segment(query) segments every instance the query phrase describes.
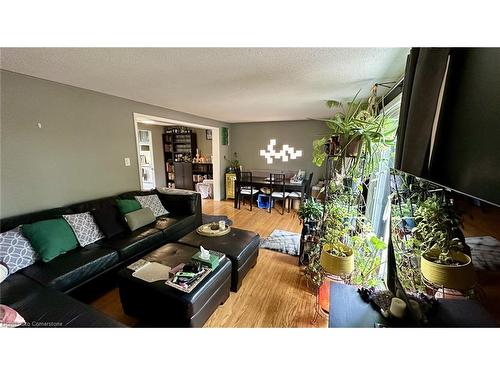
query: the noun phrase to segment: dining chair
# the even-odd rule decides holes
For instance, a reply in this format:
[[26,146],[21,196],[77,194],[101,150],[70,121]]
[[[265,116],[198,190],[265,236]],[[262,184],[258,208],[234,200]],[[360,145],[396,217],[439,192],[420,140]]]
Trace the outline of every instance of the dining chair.
[[305,186],[304,191],[304,196],[302,196],[302,192],[298,192],[296,191],[290,192],[288,198],[289,198],[288,203],[288,212],[290,212],[292,201],[297,200],[299,200],[304,201],[311,193],[311,186],[313,175],[313,173],[311,172]]
[[282,211],[281,213],[283,216],[287,197],[288,198],[289,193],[285,191],[285,174],[270,174],[270,189],[269,214],[272,208],[273,202],[281,200],[282,202]]
[[252,210],[254,195],[258,193],[259,190],[254,187],[252,181],[252,172],[244,172],[237,170],[236,173],[236,190],[237,208],[240,209],[241,207],[241,202],[244,197],[249,197],[250,203],[250,212]]

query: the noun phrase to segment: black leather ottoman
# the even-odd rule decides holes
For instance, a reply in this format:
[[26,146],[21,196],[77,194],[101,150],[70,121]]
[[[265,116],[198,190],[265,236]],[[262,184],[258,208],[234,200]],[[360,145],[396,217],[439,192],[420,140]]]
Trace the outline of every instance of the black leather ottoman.
[[237,228],[231,227],[231,231],[226,235],[218,237],[208,237],[199,235],[194,231],[179,239],[178,242],[199,248],[200,245],[207,249],[222,252],[231,260],[232,266],[231,289],[233,292],[237,292],[241,285],[243,279],[250,269],[256,265],[259,249],[260,241],[260,237],[257,233]]
[[[231,262],[226,258],[221,261],[218,267],[214,270],[188,294],[166,285],[164,280],[150,283],[132,276],[132,271],[126,268],[118,271],[118,279],[121,302],[125,313],[139,318],[144,325],[166,327],[202,327],[207,320],[220,304],[224,303],[229,296],[231,276]],[[172,267],[188,262],[199,249],[186,245],[170,243],[146,255],[143,259],[160,263]]]

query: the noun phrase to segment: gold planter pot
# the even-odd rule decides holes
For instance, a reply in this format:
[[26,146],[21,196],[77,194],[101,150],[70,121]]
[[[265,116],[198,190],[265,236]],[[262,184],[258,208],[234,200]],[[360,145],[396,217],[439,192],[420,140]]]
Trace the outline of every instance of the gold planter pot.
[[464,264],[458,265],[448,265],[438,264],[430,260],[439,256],[439,251],[432,251],[421,256],[421,272],[424,278],[430,282],[439,286],[443,286],[447,288],[459,290],[467,290],[473,288],[477,281],[476,276],[472,262],[469,256],[460,252],[452,251],[451,256],[456,260]]
[[[340,276],[347,275],[351,274],[354,269],[354,259],[353,250],[349,247],[341,243],[336,244],[327,244],[323,245],[323,247],[320,258],[320,263],[325,272],[334,275]],[[340,257],[332,254],[327,251],[335,247],[341,247],[344,253],[347,254],[345,257]]]

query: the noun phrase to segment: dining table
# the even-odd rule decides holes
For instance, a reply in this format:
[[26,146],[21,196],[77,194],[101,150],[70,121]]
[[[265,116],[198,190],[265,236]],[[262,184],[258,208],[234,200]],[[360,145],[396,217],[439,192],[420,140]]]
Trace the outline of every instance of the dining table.
[[[304,179],[300,182],[292,182],[290,178],[285,178],[285,191],[290,192],[301,192],[301,197],[305,197],[305,190],[307,185],[307,181],[308,180]],[[251,185],[255,188],[260,189],[264,187],[270,187],[270,177],[260,177],[256,176],[252,178]],[[237,197],[237,188],[237,184],[235,184],[235,197]],[[237,198],[234,201],[234,207],[237,208]],[[248,182],[244,182],[245,187],[251,184]]]

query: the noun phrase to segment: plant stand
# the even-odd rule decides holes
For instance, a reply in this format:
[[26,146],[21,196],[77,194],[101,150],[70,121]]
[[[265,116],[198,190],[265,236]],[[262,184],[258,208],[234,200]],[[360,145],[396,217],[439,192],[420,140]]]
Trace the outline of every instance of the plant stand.
[[308,223],[304,223],[302,229],[300,240],[300,245],[298,261],[298,266],[307,265],[309,260],[305,258],[308,256],[308,251],[310,247],[319,242],[319,235],[318,237],[319,226],[317,225],[313,227],[309,226]]
[[443,285],[438,285],[428,280],[422,275],[422,279],[423,283],[428,290],[432,291],[432,295],[434,296],[438,293],[441,293],[443,299],[452,299],[459,295],[463,296],[467,299],[475,299],[478,295],[477,290],[477,284],[468,289],[464,290],[460,290],[456,289],[448,288]]

